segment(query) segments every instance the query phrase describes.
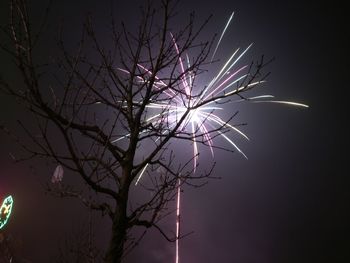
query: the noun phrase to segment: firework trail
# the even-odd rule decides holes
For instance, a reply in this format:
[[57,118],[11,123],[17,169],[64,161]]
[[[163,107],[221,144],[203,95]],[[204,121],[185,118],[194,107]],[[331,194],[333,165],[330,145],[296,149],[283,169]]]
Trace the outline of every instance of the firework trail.
[[180,229],[180,200],[181,190],[180,186],[181,182],[179,178],[178,180],[177,195],[176,218],[176,254],[175,263],[179,263],[179,247]]
[[233,11],[225,26],[223,30],[216,46],[211,58],[211,62],[212,62],[214,58],[218,48],[225,33],[234,15],[234,13]]

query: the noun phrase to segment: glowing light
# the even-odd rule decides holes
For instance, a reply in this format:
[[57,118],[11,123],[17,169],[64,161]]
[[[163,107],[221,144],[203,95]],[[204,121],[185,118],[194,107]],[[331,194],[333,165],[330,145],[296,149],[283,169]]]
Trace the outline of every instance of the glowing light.
[[13,199],[11,195],[4,199],[0,208],[0,229],[4,228],[8,221],[11,215],[12,210],[13,206]]
[[[247,65],[242,66],[230,73],[239,60],[248,50],[252,46],[250,45],[239,55],[239,48],[234,52],[218,73],[203,90],[200,96],[194,95],[192,78],[189,74],[187,69],[191,67],[188,57],[186,68],[175,40],[174,35],[170,35],[175,49],[180,58],[178,58],[180,69],[182,88],[183,93],[179,93],[174,99],[174,94],[164,93],[171,101],[176,100],[176,102],[181,101],[181,103],[167,103],[155,102],[145,106],[150,109],[158,109],[161,113],[156,113],[147,118],[147,122],[155,126],[166,119],[168,123],[168,128],[175,126],[178,120],[182,118],[185,113],[189,112],[179,129],[189,135],[193,144],[193,169],[196,170],[199,157],[198,143],[201,142],[196,138],[202,137],[209,147],[214,156],[212,135],[214,131],[246,158],[248,158],[239,147],[229,138],[220,131],[220,127],[227,128],[237,133],[247,139],[247,136],[232,124],[228,123],[218,116],[216,112],[224,109],[215,105],[219,99],[205,103],[203,106],[197,106],[207,101],[216,96],[221,96],[225,97],[232,94],[225,91],[248,75],[243,71],[248,68]],[[141,171],[136,181],[138,183],[145,171],[148,165],[146,165]],[[151,74],[149,70],[139,64],[140,69]],[[115,141],[128,137],[129,133],[119,138]],[[251,83],[251,86],[257,85],[262,82]],[[121,72],[129,73],[124,70]],[[161,79],[157,76],[157,80]],[[187,79],[190,80],[188,84]],[[208,128],[210,125],[211,129]]]

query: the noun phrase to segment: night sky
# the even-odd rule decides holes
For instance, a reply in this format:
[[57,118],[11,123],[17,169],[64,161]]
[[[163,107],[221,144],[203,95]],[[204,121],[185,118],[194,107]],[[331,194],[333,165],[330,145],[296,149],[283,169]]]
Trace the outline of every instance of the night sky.
[[[296,101],[310,105],[308,109],[269,104],[247,104],[239,107],[238,121],[249,123],[243,131],[252,139],[248,142],[238,139],[239,145],[250,160],[245,160],[239,153],[216,152],[215,159],[217,163],[214,174],[223,179],[210,181],[205,187],[198,189],[185,189],[183,195],[182,232],[195,232],[180,241],[180,263],[210,263],[214,262],[235,263],[350,262],[349,212],[350,184],[348,164],[349,130],[347,126],[347,99],[349,67],[348,44],[349,31],[347,26],[345,6],[328,3],[296,1],[230,1],[226,0],[206,1],[180,1],[178,19],[184,19],[193,9],[199,22],[211,14],[215,15],[205,30],[209,38],[216,32],[220,32],[231,12],[235,10],[235,16],[223,41],[220,55],[223,59],[238,47],[245,47],[254,42],[253,49],[246,55],[245,60],[259,59],[261,55],[276,60],[266,68],[271,74],[266,85],[256,93],[273,94],[279,99]],[[87,222],[88,214],[78,201],[57,199],[44,194],[43,182],[49,179],[55,167],[36,161],[14,164],[7,153],[19,151],[5,134],[1,133],[0,148],[0,195],[13,194],[15,201],[14,212],[6,231],[21,241],[21,253],[32,262],[51,262],[57,252],[59,243]],[[90,11],[103,32],[108,21],[110,1],[90,1],[54,1],[52,20],[57,22],[63,20],[67,39],[73,39],[85,15]],[[161,263],[174,261],[175,245],[164,240],[156,231],[149,231],[146,237],[125,262]],[[22,133],[15,121],[24,117],[21,107],[1,93],[0,124],[6,124],[18,133]],[[114,1],[114,13],[118,19],[123,19],[132,26],[138,19],[137,7],[142,1],[130,0],[126,1]],[[109,220],[95,213],[93,217],[97,243],[102,247],[109,239]],[[0,59],[0,74],[12,78],[18,74],[2,53]],[[0,23],[5,24],[7,6],[4,0],[0,2]],[[45,1],[35,1],[31,8],[36,16],[44,5]],[[204,164],[212,161],[208,153],[200,161]],[[44,46],[54,43],[53,38],[44,39]],[[227,110],[235,112],[235,108],[231,104]],[[175,225],[175,218],[166,225]],[[55,26],[53,22],[49,30],[54,31]],[[48,55],[44,48],[42,56]]]

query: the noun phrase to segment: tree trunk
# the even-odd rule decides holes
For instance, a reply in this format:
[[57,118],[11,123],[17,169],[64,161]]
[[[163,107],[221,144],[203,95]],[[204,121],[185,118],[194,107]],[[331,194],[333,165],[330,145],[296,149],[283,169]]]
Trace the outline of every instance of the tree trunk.
[[119,203],[114,216],[112,224],[111,238],[107,252],[106,257],[106,263],[121,263],[123,255],[124,249],[124,245],[127,239],[126,237],[127,223],[127,217],[126,213],[127,209],[127,197],[122,199]]
[[109,247],[106,254],[106,262],[109,263],[121,263],[124,249],[124,244],[126,241],[127,220],[126,215],[126,204],[127,202],[123,200],[122,204],[118,204],[117,212],[116,213],[113,219],[112,228],[111,239],[109,245]]

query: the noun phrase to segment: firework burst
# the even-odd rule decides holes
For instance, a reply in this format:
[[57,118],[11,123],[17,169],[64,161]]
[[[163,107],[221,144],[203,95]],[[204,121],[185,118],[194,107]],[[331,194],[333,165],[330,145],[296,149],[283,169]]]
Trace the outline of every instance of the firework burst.
[[[205,144],[209,147],[212,156],[214,156],[214,149],[213,137],[219,136],[223,138],[227,144],[237,151],[243,156],[248,159],[244,153],[232,139],[221,130],[226,129],[238,134],[248,141],[248,136],[235,126],[219,115],[225,110],[220,102],[227,98],[240,94],[266,81],[263,80],[245,82],[250,76],[250,69],[249,65],[238,66],[238,63],[251,47],[251,44],[241,52],[239,48],[234,51],[221,68],[213,79],[200,91],[194,89],[194,75],[190,72],[191,65],[187,54],[185,59],[180,56],[178,45],[172,33],[171,38],[175,49],[178,55],[178,63],[180,70],[181,79],[180,86],[176,92],[171,89],[164,89],[163,95],[167,97],[163,103],[158,101],[149,103],[146,108],[155,110],[155,113],[146,118],[146,123],[155,127],[163,123],[165,128],[161,135],[155,141],[159,140],[174,128],[182,120],[178,130],[193,142],[193,168],[195,172],[199,159],[198,143]],[[274,96],[264,94],[247,98],[240,95],[238,100],[230,100],[230,102],[275,103],[297,106],[300,107],[308,107],[307,105],[295,102],[278,100],[274,100]],[[157,81],[153,84],[155,89],[161,89],[168,86],[160,77],[154,76]],[[233,13],[226,25],[215,49],[212,59],[213,59],[228,25],[232,19]],[[143,65],[138,64],[139,69],[152,77],[153,73]],[[147,163],[140,173],[135,183],[136,186],[149,165]],[[113,141],[114,142],[127,138],[129,133]],[[138,77],[140,82],[146,82],[144,78]],[[129,74],[127,70],[119,69],[124,72]]]

